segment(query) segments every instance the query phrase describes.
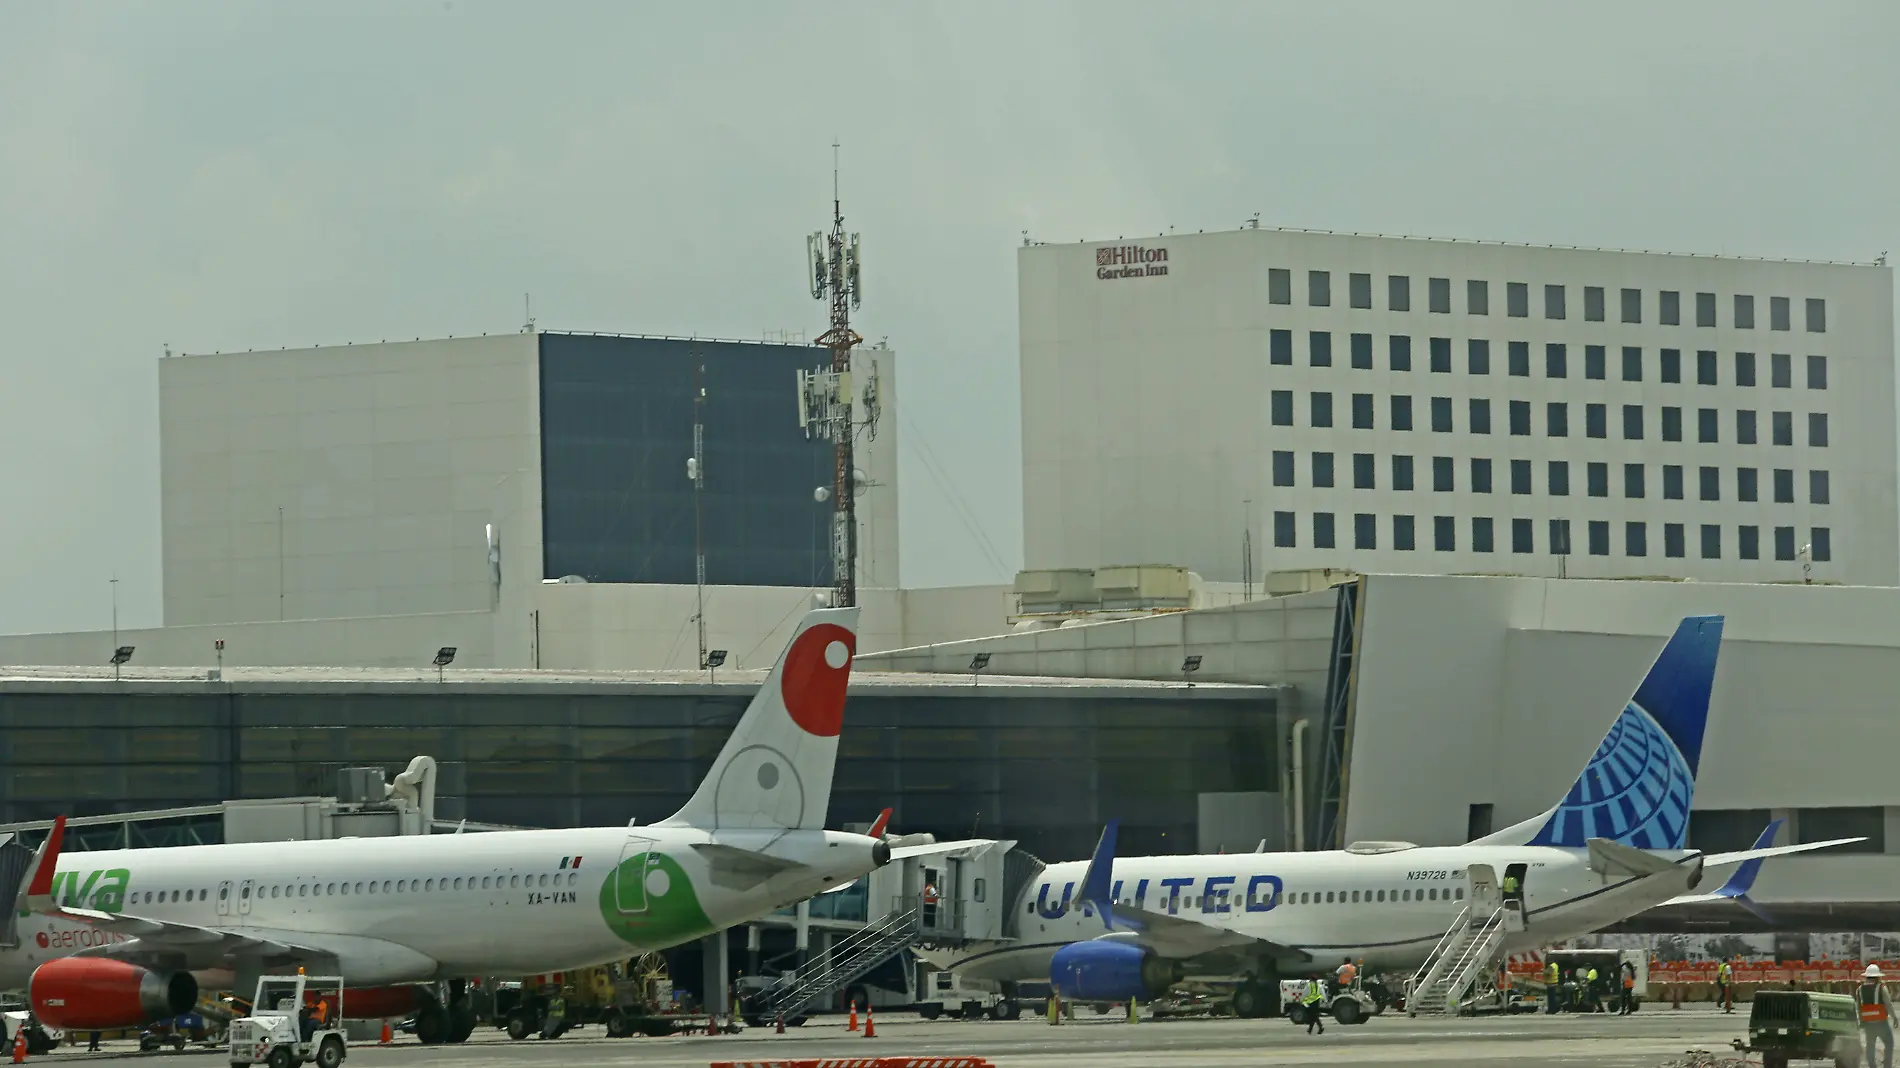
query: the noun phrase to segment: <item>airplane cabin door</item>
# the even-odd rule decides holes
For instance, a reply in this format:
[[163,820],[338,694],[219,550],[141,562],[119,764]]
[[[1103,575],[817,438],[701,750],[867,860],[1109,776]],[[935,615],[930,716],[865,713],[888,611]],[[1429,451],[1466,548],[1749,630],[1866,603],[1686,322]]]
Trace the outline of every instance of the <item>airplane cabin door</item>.
[[[653,851],[654,839],[630,835],[624,845],[614,874],[616,905],[621,914],[645,913],[648,907],[649,880],[657,873],[664,879],[664,874]],[[653,887],[656,893],[665,893],[665,887]]]
[[1468,869],[1468,880],[1470,888],[1470,919],[1474,924],[1488,921],[1502,904],[1498,881],[1494,868],[1487,864],[1471,864]]
[[252,897],[254,881],[250,879],[246,879],[240,884],[237,903],[238,912],[240,916],[248,916],[251,911]]
[[223,880],[218,887],[215,907],[217,916],[229,916],[231,911],[231,899],[233,891],[233,883],[229,880]]

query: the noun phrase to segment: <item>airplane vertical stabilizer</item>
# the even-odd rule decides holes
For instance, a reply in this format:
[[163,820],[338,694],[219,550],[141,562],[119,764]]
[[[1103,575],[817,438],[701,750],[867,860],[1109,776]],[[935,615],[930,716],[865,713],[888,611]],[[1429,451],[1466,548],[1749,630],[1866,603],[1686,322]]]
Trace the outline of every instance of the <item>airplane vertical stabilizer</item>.
[[1724,622],[1722,616],[1696,616],[1683,619],[1562,802],[1540,816],[1477,840],[1473,845],[1522,844],[1584,849],[1594,837],[1641,849],[1680,850],[1686,845],[1689,814]]
[[710,829],[823,829],[826,820],[851,663],[855,654],[856,608],[813,610],[806,616],[690,801],[661,825],[687,825]]

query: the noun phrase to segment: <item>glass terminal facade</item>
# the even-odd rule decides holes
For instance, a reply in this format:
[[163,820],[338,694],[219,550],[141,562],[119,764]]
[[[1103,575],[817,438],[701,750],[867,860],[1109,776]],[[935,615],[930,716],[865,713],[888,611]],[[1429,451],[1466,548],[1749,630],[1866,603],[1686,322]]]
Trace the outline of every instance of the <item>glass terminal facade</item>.
[[[333,794],[343,766],[381,766],[393,775],[418,753],[439,761],[437,818],[544,827],[646,823],[668,816],[690,795],[751,697],[751,685],[670,686],[547,684],[236,683],[220,686],[132,683],[98,682],[14,682],[0,685],[0,822],[210,804],[226,799]],[[1052,860],[1086,857],[1107,817],[1120,818],[1122,850],[1131,853],[1185,852],[1196,847],[1199,794],[1279,790],[1272,697],[1213,698],[1214,690],[1153,691],[1153,696],[1098,696],[1067,685],[1000,696],[1000,688],[906,687],[907,693],[853,692],[829,812],[830,826],[868,822],[890,805],[896,831],[1018,839],[1028,851]],[[181,841],[207,840],[205,827],[180,829]]]

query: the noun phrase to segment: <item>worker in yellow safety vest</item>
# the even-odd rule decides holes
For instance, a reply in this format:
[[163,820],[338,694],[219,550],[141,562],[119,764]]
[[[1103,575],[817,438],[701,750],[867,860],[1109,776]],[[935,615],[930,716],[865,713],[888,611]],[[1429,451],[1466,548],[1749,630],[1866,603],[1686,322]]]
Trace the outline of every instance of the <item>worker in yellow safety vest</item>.
[[1732,970],[1728,961],[1721,961],[1716,971],[1716,983],[1718,990],[1718,999],[1723,1005],[1725,1013],[1733,1013],[1733,989]]
[[1301,1000],[1307,1017],[1307,1031],[1309,1035],[1315,1033],[1315,1027],[1320,1035],[1324,1033],[1323,1017],[1324,1013],[1325,987],[1318,977],[1308,978]]

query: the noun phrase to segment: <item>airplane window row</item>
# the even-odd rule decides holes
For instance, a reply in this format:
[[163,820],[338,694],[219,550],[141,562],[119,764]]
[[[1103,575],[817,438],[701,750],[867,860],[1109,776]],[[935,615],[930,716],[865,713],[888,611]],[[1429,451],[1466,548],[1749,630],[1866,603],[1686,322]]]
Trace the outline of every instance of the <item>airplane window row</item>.
[[[282,884],[256,887],[256,897],[280,898],[385,893],[435,892],[470,889],[510,889],[572,885],[577,882],[578,873],[569,872],[552,874],[412,879],[371,881]],[[180,890],[134,893],[130,898],[137,903],[174,902],[180,901]],[[184,901],[205,900],[210,894],[204,890],[185,890],[182,896]],[[240,889],[240,898],[250,898],[253,887],[246,885]],[[220,889],[219,900],[225,900],[230,892],[229,886]]]
[[[1464,887],[1431,887],[1396,889],[1283,892],[1277,903],[1287,905],[1399,902],[1462,901],[1465,897]],[[1181,895],[1179,909],[1208,908],[1211,901],[1215,907],[1225,904],[1228,893],[1211,895]],[[1274,901],[1272,895],[1256,894],[1246,899],[1246,906],[1250,908],[1268,905]],[[1139,905],[1133,898],[1124,898],[1114,903],[1118,908],[1146,907],[1146,899]],[[1156,908],[1165,910],[1168,896],[1156,897]],[[1025,911],[1034,914],[1036,902],[1028,902]]]

